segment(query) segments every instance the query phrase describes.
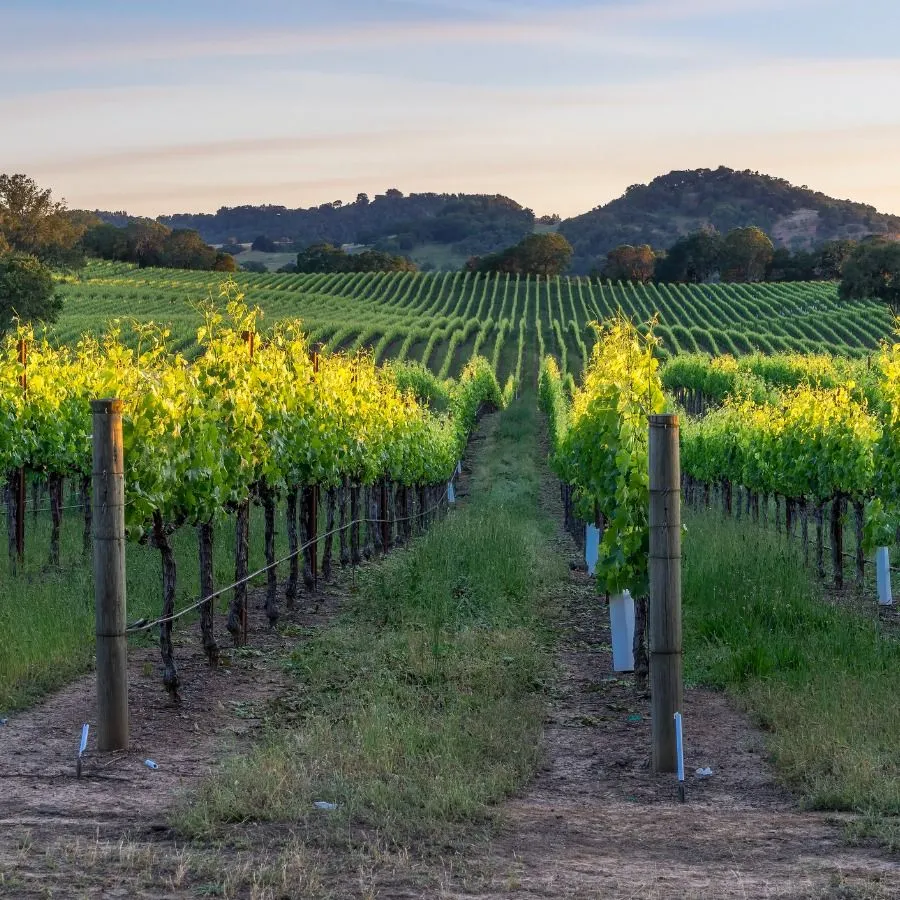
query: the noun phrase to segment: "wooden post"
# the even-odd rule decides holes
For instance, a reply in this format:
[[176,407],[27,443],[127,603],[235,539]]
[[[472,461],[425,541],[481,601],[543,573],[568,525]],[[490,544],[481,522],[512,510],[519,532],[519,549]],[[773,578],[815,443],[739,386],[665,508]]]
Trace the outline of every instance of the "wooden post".
[[650,415],[649,432],[649,473],[650,495],[649,524],[649,568],[650,602],[649,614],[652,758],[653,770],[658,773],[678,771],[674,712],[682,712],[683,689],[682,674],[681,544],[679,425],[677,414]]
[[[20,565],[24,560],[26,487],[25,470],[22,466],[17,472],[15,497],[16,513],[16,552]],[[18,341],[17,348],[18,362],[23,367],[19,379],[23,394],[27,394],[27,342],[23,339]]]
[[125,553],[124,492],[124,460],[122,434],[122,402],[117,399],[92,400],[93,430],[93,565],[95,592],[98,721],[98,750],[105,751],[128,749],[129,739]]

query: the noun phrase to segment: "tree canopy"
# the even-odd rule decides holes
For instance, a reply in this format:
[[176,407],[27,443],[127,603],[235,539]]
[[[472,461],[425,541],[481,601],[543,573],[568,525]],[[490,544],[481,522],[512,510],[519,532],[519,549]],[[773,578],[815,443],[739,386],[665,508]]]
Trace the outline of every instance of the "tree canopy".
[[601,272],[601,277],[614,281],[628,281],[646,283],[653,278],[655,269],[656,255],[651,247],[647,244],[636,247],[629,245],[622,245],[611,250],[607,255],[606,262]]
[[701,229],[678,239],[657,261],[655,277],[658,282],[674,282],[701,283],[709,280],[718,272],[722,243],[721,235],[714,229]]
[[774,254],[774,246],[770,238],[759,228],[754,226],[735,228],[728,232],[723,239],[720,254],[720,274],[723,281],[755,282],[764,280],[766,272]]
[[150,219],[139,219],[131,222],[124,227],[101,223],[89,228],[82,238],[81,245],[88,254],[105,259],[136,263],[140,268],[157,266],[184,269],[227,271],[235,271],[237,267],[230,255],[216,250],[204,242],[197,232],[189,229],[170,229],[158,222]]
[[62,309],[62,300],[55,292],[51,271],[32,254],[14,252],[0,256],[0,332],[8,330],[16,318],[26,322],[54,322]]
[[277,243],[271,238],[266,235],[262,234],[255,237],[251,244],[251,250],[259,252],[272,253],[278,252],[279,248]]
[[475,256],[466,263],[469,271],[540,275],[547,277],[561,274],[568,268],[572,254],[572,247],[564,237],[558,233],[530,234],[517,244],[497,253],[480,258]]
[[52,192],[49,188],[42,188],[31,178],[23,174],[0,174],[0,252],[4,246],[13,251],[30,254],[50,262],[71,263],[78,261],[77,255],[72,252],[85,229],[84,224],[68,212],[64,203],[53,199]]
[[372,271],[391,272],[416,271],[416,265],[408,258],[368,249],[359,253],[349,253],[340,248],[327,243],[312,244],[298,254],[296,271],[304,273],[368,272]]
[[900,314],[900,243],[879,239],[874,239],[860,243],[844,266],[843,277],[839,289],[840,297],[845,300],[875,298],[887,303],[895,314]]

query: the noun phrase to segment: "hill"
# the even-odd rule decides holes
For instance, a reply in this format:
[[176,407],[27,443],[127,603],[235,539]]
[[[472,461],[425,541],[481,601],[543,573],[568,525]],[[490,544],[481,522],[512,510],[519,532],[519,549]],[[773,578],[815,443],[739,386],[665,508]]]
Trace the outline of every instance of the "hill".
[[[873,233],[900,235],[900,217],[881,213],[871,206],[835,198],[766,174],[721,168],[669,172],[644,185],[631,185],[620,198],[561,223],[558,229],[570,242],[575,250],[571,271],[579,275],[601,266],[607,252],[618,244],[649,244],[659,251],[669,247],[679,236],[707,225],[724,232],[738,226],[757,225],[770,234],[776,245],[793,249],[812,248],[835,238],[860,238]],[[295,250],[317,242],[364,245],[387,252],[407,254],[426,269],[459,269],[468,256],[491,254],[519,242],[527,234],[542,229],[531,210],[504,196],[442,193],[408,194],[392,189],[373,198],[361,193],[353,203],[335,202],[305,209],[271,205],[222,207],[215,213],[181,213],[157,218],[168,227],[196,229],[207,243],[250,242],[261,234],[281,243],[284,250]],[[96,212],[103,220],[121,226],[131,219],[125,212]]]
[[900,235],[900,217],[880,213],[872,206],[833,198],[803,186],[798,188],[785,180],[747,170],[736,171],[723,166],[715,170],[705,169],[674,171],[656,178],[647,185],[633,185],[620,197],[587,213],[564,221],[559,230],[574,247],[572,272],[584,273],[601,264],[607,252],[620,244],[649,244],[658,250],[667,248],[680,236],[705,226],[712,226],[723,232],[735,227],[757,225],[769,234],[776,245],[795,249],[808,249],[837,238],[860,238],[873,233]]
[[[222,207],[214,214],[184,213],[161,217],[157,220],[169,227],[194,229],[207,241],[214,244],[230,242],[248,243],[261,234],[278,242],[301,248],[317,242],[371,246],[378,250],[416,255],[415,251],[435,246],[446,248],[445,258],[452,258],[457,267],[469,256],[490,253],[516,243],[533,230],[535,216],[532,211],[501,195],[436,194],[432,193],[405,195],[393,189],[370,200],[366,194],[359,194],[355,202],[344,204],[339,201],[305,209],[271,205],[259,206]],[[98,212],[101,218],[117,225],[124,224],[123,214]]]

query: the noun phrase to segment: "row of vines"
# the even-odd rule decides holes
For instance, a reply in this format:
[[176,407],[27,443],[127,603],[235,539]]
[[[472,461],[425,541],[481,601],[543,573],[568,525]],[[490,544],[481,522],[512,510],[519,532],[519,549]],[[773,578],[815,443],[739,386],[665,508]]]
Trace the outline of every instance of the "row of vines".
[[[302,318],[311,342],[325,344],[329,351],[372,350],[378,363],[391,359],[420,362],[437,374],[457,377],[471,358],[481,355],[489,359],[501,384],[516,375],[520,332],[531,347],[542,341],[546,352],[554,357],[562,373],[579,380],[588,363],[591,342],[590,321],[608,319],[620,312],[638,323],[657,317],[654,331],[663,355],[703,352],[712,355],[796,352],[806,354],[836,353],[860,357],[871,353],[892,328],[888,311],[875,301],[840,303],[833,284],[687,285],[648,285],[603,282],[597,279],[449,272],[436,274],[406,273],[364,273],[322,275],[237,273],[235,282],[251,303],[264,309],[269,320]],[[96,262],[60,283],[67,307],[53,337],[73,343],[84,331],[102,329],[108,320],[124,315],[171,322],[173,347],[188,356],[199,351],[194,334],[200,322],[194,298],[218,287],[213,273],[136,269],[122,264]]]
[[[47,486],[53,520],[51,546],[58,538],[63,480],[78,485],[85,516],[90,515],[91,398],[118,397],[123,405],[127,528],[132,539],[148,543],[162,554],[163,598],[159,626],[165,686],[176,697],[180,684],[172,644],[177,575],[171,541],[175,529],[196,528],[201,579],[200,632],[211,663],[219,654],[213,624],[212,546],[215,522],[231,516],[235,529],[235,582],[226,624],[236,646],[246,639],[249,528],[251,503],[264,508],[267,571],[266,613],[273,626],[279,618],[274,535],[277,509],[285,516],[290,568],[285,594],[289,605],[295,601],[301,572],[306,585],[314,584],[319,564],[316,537],[324,539],[323,576],[330,573],[333,539],[339,539],[341,559],[357,562],[361,553],[383,551],[409,536],[411,523],[423,524],[440,504],[481,407],[504,405],[505,399],[488,361],[473,358],[457,381],[444,381],[418,366],[377,366],[369,353],[313,353],[299,322],[284,319],[263,331],[258,309],[248,307],[229,285],[220,305],[206,304],[190,358],[172,347],[168,329],[143,324],[127,335],[119,328],[60,347],[24,328],[5,340],[0,358],[0,471],[9,473],[9,502],[19,475]],[[15,561],[16,503],[6,503],[11,560]],[[325,511],[324,535],[317,519]]]
[[[597,574],[600,589],[614,594],[628,588],[636,599],[639,622],[643,614],[647,582],[648,531],[647,416],[682,407],[681,462],[684,498],[690,503],[707,507],[716,499],[726,515],[743,516],[802,540],[809,559],[811,525],[815,527],[816,571],[826,577],[824,554],[829,542],[835,587],[843,587],[844,558],[855,558],[857,584],[864,584],[866,556],[876,547],[894,544],[900,519],[900,346],[886,342],[867,360],[851,360],[822,355],[798,355],[730,357],[681,356],[660,365],[654,328],[642,332],[622,317],[596,327],[597,339],[580,387],[563,377],[552,355],[543,357],[539,395],[550,425],[552,465],[561,482],[568,523],[580,539],[585,521],[602,529]],[[844,553],[844,525],[851,510],[856,534],[855,554]]]

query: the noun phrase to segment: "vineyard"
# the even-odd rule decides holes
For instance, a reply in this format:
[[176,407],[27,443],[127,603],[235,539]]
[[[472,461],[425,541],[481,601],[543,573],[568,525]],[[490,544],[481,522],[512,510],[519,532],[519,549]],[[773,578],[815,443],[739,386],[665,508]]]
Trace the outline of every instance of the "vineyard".
[[[267,639],[290,642],[274,665],[301,683],[278,708],[268,739],[205,779],[176,824],[187,836],[220,837],[231,823],[300,822],[313,834],[310,807],[333,810],[341,827],[384,828],[408,843],[487,816],[486,807],[523,790],[536,775],[552,677],[542,599],[553,579],[584,595],[579,628],[594,628],[578,684],[588,684],[600,711],[578,716],[578,728],[626,727],[644,747],[645,688],[653,657],[651,500],[649,417],[680,418],[680,491],[684,504],[686,674],[691,682],[732,690],[768,729],[780,775],[808,805],[888,818],[900,815],[900,776],[893,750],[899,715],[884,700],[900,657],[893,631],[875,615],[873,555],[894,547],[900,526],[900,344],[890,344],[891,318],[879,303],[839,304],[832,284],[653,286],[465,274],[241,275],[222,285],[210,275],[92,264],[82,276],[65,280],[66,312],[47,333],[24,327],[4,339],[0,359],[0,471],[7,473],[6,510],[9,562],[1,586],[0,706],[22,708],[92,665],[92,486],[93,400],[116,396],[122,419],[129,623],[119,638],[134,651],[158,643],[144,671],[168,692],[167,709],[179,709],[192,683],[253,656]],[[598,678],[598,654],[609,648],[605,604],[628,591],[634,599],[633,675]],[[487,442],[476,493],[450,515],[473,438]],[[542,519],[555,503],[580,559],[567,566]],[[329,591],[345,594],[352,612],[311,629],[306,619]],[[580,572],[591,527],[599,543],[593,578]],[[553,503],[540,494],[546,461],[552,472]],[[665,653],[681,658],[680,542],[677,648]],[[675,475],[667,496],[680,495]]]
[[[172,618],[199,609],[202,642],[212,663],[219,652],[213,629],[213,601],[230,592],[215,588],[214,537],[224,518],[235,518],[234,588],[226,623],[236,645],[245,641],[250,519],[261,510],[269,622],[278,621],[278,566],[290,564],[284,595],[293,604],[301,577],[306,586],[331,573],[335,540],[341,561],[360,561],[360,525],[367,557],[408,538],[410,523],[435,504],[460,458],[480,407],[502,407],[531,381],[530,365],[539,368],[540,401],[550,423],[553,465],[563,485],[567,521],[580,541],[585,521],[601,529],[598,582],[604,592],[632,591],[641,604],[647,586],[647,416],[680,406],[687,413],[681,435],[685,499],[708,506],[716,493],[725,512],[768,522],[772,502],[774,523],[790,535],[799,526],[807,559],[814,524],[816,571],[825,578],[825,515],[830,517],[831,570],[837,587],[843,583],[844,523],[848,503],[854,516],[856,581],[865,584],[867,555],[877,546],[892,545],[898,524],[900,449],[893,432],[900,413],[897,349],[877,342],[889,327],[888,312],[873,302],[841,308],[831,285],[618,286],[581,279],[446,274],[246,275],[217,286],[208,273],[137,269],[97,262],[81,277],[65,281],[68,319],[43,337],[25,329],[7,340],[0,375],[0,414],[7,425],[0,448],[0,467],[8,476],[7,526],[12,572],[25,557],[23,495],[29,483],[35,511],[46,497],[49,565],[59,569],[64,481],[84,519],[80,543],[90,551],[90,397],[117,396],[125,412],[126,522],[133,535],[162,554],[164,577],[161,611],[144,629],[160,626],[166,684],[174,695],[180,686],[171,645]],[[199,594],[207,599],[176,613],[178,589],[173,535],[186,525],[198,531]],[[276,521],[286,521],[286,555],[276,560]],[[695,351],[706,348],[729,353],[721,357]]]
[[[607,320],[619,311],[640,324],[657,315],[656,335],[664,355],[701,352],[713,354],[834,353],[855,357],[869,354],[891,330],[890,312],[876,301],[840,304],[834,284],[818,283],[738,285],[652,285],[610,284],[587,278],[543,278],[451,272],[436,275],[367,273],[346,275],[236,274],[235,282],[249,304],[261,307],[268,322],[300,318],[312,344],[322,344],[328,352],[372,348],[376,364],[391,359],[420,362],[441,377],[457,377],[471,358],[482,355],[491,363],[501,385],[511,377],[520,380],[524,369],[536,380],[539,359],[548,354],[555,357],[562,373],[578,380],[588,362],[592,336],[588,322]],[[85,331],[101,332],[110,320],[130,318],[171,324],[173,349],[189,354],[196,352],[196,329],[203,323],[196,301],[219,291],[220,279],[215,273],[133,268],[122,264],[92,263],[81,275],[68,278],[62,286],[66,311],[53,333],[56,340],[72,343]]]
[[583,383],[570,400],[554,358],[544,358],[540,375],[541,401],[550,421],[555,470],[572,492],[567,504],[582,520],[606,526],[600,557],[600,577],[610,591],[646,586],[646,418],[669,407],[682,410],[681,449],[682,490],[687,501],[708,507],[714,498],[726,514],[768,523],[792,537],[799,529],[807,562],[811,548],[810,526],[814,522],[816,571],[825,578],[825,514],[829,513],[831,568],[836,588],[843,587],[844,527],[848,503],[854,515],[856,582],[865,585],[867,555],[877,546],[893,545],[900,523],[900,495],[897,488],[900,457],[896,428],[900,417],[900,344],[884,343],[878,352],[860,361],[826,355],[749,355],[742,358],[682,354],[660,365],[656,337],[642,335],[623,317],[597,329],[599,338]]
[[[51,524],[47,559],[52,570],[59,569],[64,482],[76,487],[73,506],[83,514],[83,552],[91,551],[91,398],[117,397],[124,411],[125,521],[132,537],[160,551],[163,573],[160,617],[133,627],[134,632],[159,627],[166,688],[177,698],[179,686],[171,639],[174,620],[198,608],[203,647],[212,664],[219,652],[213,626],[214,600],[226,592],[213,590],[214,523],[228,513],[235,517],[234,583],[227,624],[236,646],[246,642],[251,505],[264,510],[267,616],[273,627],[279,617],[275,548],[276,508],[287,525],[289,574],[284,593],[289,606],[295,602],[301,573],[306,588],[314,585],[320,566],[324,578],[330,578],[335,542],[344,566],[409,540],[412,526],[425,526],[442,501],[479,410],[503,405],[504,398],[489,365],[480,356],[471,359],[457,382],[439,381],[422,367],[376,368],[370,355],[321,354],[311,350],[298,322],[281,321],[267,331],[257,330],[258,311],[226,295],[226,313],[207,305],[192,363],[169,347],[167,329],[137,325],[130,347],[116,328],[98,339],[86,337],[74,345],[55,346],[24,329],[6,339],[0,370],[0,417],[4,423],[0,470],[9,473],[6,509],[12,575],[25,557],[25,491],[32,484],[32,508],[38,509],[44,490]],[[176,613],[177,570],[172,534],[185,525],[196,529],[202,601]]]

